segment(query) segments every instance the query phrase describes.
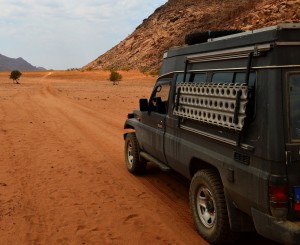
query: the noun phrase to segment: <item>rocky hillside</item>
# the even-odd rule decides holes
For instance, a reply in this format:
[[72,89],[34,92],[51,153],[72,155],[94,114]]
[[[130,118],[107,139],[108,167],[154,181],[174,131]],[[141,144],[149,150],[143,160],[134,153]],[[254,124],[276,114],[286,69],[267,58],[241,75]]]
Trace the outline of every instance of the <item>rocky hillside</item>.
[[148,18],[144,20],[142,24],[138,26],[134,32],[113,48],[84,67],[84,69],[138,69],[142,71],[155,71],[159,68],[163,54],[170,47],[184,44],[185,35],[193,32],[222,29],[237,29],[250,30],[274,25],[285,22],[300,22],[300,0],[231,0],[170,0],[159,8]]
[[22,58],[18,58],[14,59],[15,58],[10,58],[0,54],[0,71],[10,71],[15,70],[28,71],[41,70],[45,70],[45,68],[40,67],[36,67],[32,65],[26,61]]

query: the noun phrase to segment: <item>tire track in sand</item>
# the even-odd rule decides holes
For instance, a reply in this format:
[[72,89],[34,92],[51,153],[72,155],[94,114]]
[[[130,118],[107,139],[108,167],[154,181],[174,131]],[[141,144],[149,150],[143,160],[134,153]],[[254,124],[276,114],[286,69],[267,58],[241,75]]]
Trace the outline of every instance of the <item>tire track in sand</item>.
[[[190,220],[186,189],[186,185],[172,175],[165,174],[150,166],[148,175],[143,177],[132,176],[125,170],[123,147],[123,129],[124,117],[116,104],[111,105],[114,101],[104,104],[103,108],[96,105],[94,101],[89,103],[75,99],[78,94],[75,89],[83,89],[86,85],[85,81],[80,84],[61,80],[52,80],[52,74],[48,73],[38,81],[27,80],[11,94],[11,100],[5,100],[0,106],[4,116],[0,117],[2,130],[0,134],[5,139],[0,142],[1,158],[3,162],[1,166],[0,181],[5,180],[7,192],[0,192],[0,213],[2,208],[13,210],[0,218],[0,244],[154,244],[207,244],[196,232]],[[116,92],[108,86],[101,86],[101,93],[93,93],[94,97],[109,99],[106,94]],[[118,91],[119,97],[130,98],[130,95],[122,95],[122,83]],[[60,92],[62,82],[67,93]],[[11,201],[3,206],[4,197]],[[0,186],[0,191],[5,187]]]

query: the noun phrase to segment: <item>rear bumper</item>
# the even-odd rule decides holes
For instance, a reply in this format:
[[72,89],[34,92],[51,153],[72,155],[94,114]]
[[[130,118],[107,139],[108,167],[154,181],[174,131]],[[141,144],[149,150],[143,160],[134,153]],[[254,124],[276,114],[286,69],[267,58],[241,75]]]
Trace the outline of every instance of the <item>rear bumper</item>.
[[253,208],[252,209],[252,215],[255,227],[257,232],[263,236],[278,242],[285,244],[300,244],[300,222],[294,222],[279,220],[273,217],[259,211]]

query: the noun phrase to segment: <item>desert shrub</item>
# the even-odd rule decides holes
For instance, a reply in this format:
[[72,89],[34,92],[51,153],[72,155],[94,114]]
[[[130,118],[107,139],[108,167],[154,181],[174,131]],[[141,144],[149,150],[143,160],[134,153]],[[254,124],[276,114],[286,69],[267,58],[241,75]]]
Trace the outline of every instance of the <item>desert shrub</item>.
[[148,69],[146,66],[141,66],[140,68],[139,66],[139,71],[144,74],[146,74]]
[[20,83],[18,81],[22,74],[19,70],[13,70],[13,72],[12,70],[9,78],[16,82],[18,84]]
[[68,71],[79,71],[79,68],[70,68],[68,69],[66,70]]
[[125,66],[120,69],[123,71],[129,71],[130,69],[130,67],[129,66]]
[[114,69],[108,66],[106,66],[102,67],[102,70],[105,71],[110,71],[114,70]]
[[122,75],[116,71],[112,70],[111,71],[110,75],[109,80],[113,82],[113,84],[118,84],[116,83],[122,79]]
[[149,74],[152,76],[156,76],[159,75],[159,70],[152,70],[152,72],[151,70]]

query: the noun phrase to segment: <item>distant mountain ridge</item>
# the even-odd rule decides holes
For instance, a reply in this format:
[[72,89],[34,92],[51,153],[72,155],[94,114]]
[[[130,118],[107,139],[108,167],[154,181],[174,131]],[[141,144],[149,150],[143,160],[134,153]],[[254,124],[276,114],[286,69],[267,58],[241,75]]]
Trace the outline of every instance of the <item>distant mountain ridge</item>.
[[45,68],[41,67],[37,67],[32,65],[21,57],[17,58],[10,58],[1,54],[0,55],[0,71],[10,71],[14,70],[27,71],[46,70]]
[[158,8],[135,29],[135,31],[117,45],[82,68],[89,70],[106,69],[119,69],[117,70],[138,69],[141,71],[157,71],[160,66],[164,52],[171,47],[184,45],[185,36],[191,33],[212,30],[233,29],[252,30],[275,25],[282,23],[300,22],[300,0],[223,0],[168,0],[165,4]]

